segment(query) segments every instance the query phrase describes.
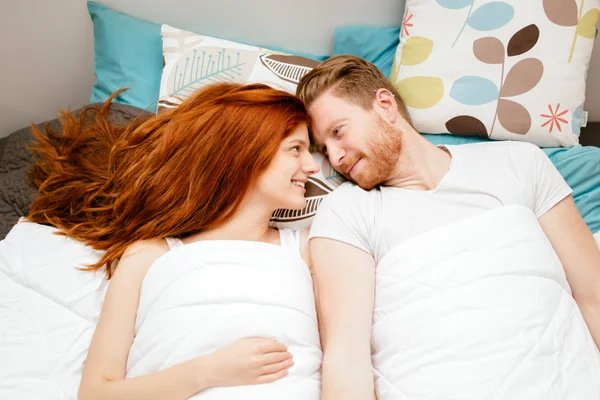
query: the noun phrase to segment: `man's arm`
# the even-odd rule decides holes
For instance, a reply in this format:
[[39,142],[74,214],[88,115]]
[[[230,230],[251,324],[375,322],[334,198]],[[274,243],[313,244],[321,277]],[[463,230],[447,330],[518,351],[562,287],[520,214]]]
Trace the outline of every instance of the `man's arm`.
[[322,373],[322,400],[352,399],[361,400],[373,400],[374,390],[370,344],[375,285],[375,264],[372,256],[357,248],[335,240],[320,238],[315,238],[310,241],[310,251],[313,265],[315,286],[318,292],[317,303],[317,310],[319,317],[321,340],[324,353]]
[[583,220],[577,209],[572,196],[567,196],[541,217],[539,221],[564,267],[567,279],[570,285],[575,299],[597,346],[600,350],[600,250],[591,232]]

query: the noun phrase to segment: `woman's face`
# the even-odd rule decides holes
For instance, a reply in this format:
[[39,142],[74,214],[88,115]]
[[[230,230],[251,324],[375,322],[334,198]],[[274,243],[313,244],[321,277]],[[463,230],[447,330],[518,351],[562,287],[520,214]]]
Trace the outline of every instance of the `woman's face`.
[[306,202],[304,195],[306,191],[304,187],[308,177],[318,172],[319,168],[309,151],[309,137],[307,128],[305,124],[301,124],[290,133],[280,144],[278,151],[265,172],[257,179],[256,191],[276,208],[297,209],[304,209]]

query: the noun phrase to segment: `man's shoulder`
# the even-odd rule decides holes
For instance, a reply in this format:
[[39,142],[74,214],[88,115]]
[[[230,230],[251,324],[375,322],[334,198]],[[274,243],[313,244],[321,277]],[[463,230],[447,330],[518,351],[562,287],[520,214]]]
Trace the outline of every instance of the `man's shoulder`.
[[376,188],[368,191],[363,189],[359,186],[349,181],[343,183],[327,196],[328,198],[333,199],[330,201],[342,201],[346,199],[350,199],[353,201],[360,199],[367,199],[375,196],[380,191]]
[[346,181],[326,196],[320,208],[324,206],[330,208],[335,209],[339,211],[344,209],[348,210],[353,209],[360,209],[371,204],[375,201],[380,191],[376,188],[369,191],[363,189],[352,182]]

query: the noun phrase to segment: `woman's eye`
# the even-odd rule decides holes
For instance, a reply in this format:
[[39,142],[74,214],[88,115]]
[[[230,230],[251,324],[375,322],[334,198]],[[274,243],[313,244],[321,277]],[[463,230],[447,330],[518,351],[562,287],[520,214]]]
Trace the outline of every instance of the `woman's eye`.
[[300,147],[299,146],[295,146],[290,149],[293,151],[298,152],[300,151]]

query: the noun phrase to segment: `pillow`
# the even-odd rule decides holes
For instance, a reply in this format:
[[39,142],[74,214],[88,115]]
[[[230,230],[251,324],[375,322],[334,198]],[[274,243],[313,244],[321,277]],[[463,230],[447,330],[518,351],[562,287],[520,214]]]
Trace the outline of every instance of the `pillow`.
[[[138,19],[116,11],[94,2],[88,1],[88,10],[94,25],[94,53],[95,61],[94,70],[97,80],[94,85],[90,99],[90,103],[102,103],[115,91],[122,87],[130,88],[116,98],[116,102],[148,110],[152,112],[156,112],[161,79],[161,73],[163,68],[161,26]],[[318,56],[304,53],[299,55],[321,61],[325,60],[328,56]]]
[[90,99],[90,103],[102,103],[115,91],[122,87],[130,89],[118,95],[115,101],[154,112],[158,96],[162,66],[162,42],[160,32],[160,25],[153,24],[118,12],[88,0],[88,8],[94,27],[94,71],[97,79],[94,85]]
[[446,133],[480,135],[494,139],[528,141],[544,147],[571,146],[577,144],[584,113],[585,82],[600,10],[600,0],[591,0],[583,2],[551,0],[536,1],[506,0],[502,1],[446,0],[407,0],[400,40],[390,78],[409,107],[409,112],[418,131],[428,133]]
[[578,145],[571,148],[565,148],[543,149],[573,190],[572,194],[578,209],[591,231],[595,233],[600,231],[600,148],[589,146],[582,146]]
[[399,41],[399,28],[395,27],[359,26],[341,26],[334,29],[334,46],[333,55],[338,55],[347,54],[357,56],[373,63],[387,77],[389,77],[395,54]]
[[259,82],[295,94],[297,84],[302,76],[320,63],[316,60],[300,56],[273,51],[254,46],[189,32],[163,24],[161,31],[163,40],[163,57],[165,65],[162,72],[158,113],[164,109],[176,107],[184,99],[202,87],[217,82],[255,83]]

